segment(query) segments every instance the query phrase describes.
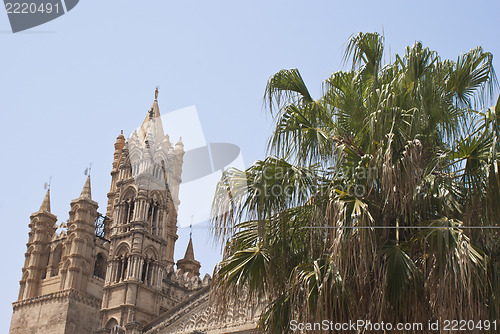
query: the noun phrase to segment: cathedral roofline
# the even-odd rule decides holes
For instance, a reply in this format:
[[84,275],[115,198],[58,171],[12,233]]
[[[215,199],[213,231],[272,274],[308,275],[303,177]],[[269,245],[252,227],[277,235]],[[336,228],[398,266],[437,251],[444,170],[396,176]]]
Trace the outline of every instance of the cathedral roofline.
[[208,301],[209,294],[211,286],[209,285],[202,288],[186,299],[179,303],[169,310],[160,315],[155,319],[145,325],[143,331],[146,332],[159,325],[168,325],[175,319],[170,319],[174,316],[179,316],[179,313],[183,315],[188,313],[198,306],[202,302]]

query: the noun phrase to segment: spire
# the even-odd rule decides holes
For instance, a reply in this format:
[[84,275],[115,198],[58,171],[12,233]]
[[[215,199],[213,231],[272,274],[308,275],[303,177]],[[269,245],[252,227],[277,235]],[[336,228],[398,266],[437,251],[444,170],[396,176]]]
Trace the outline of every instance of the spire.
[[186,252],[184,258],[184,260],[195,260],[194,256],[194,252],[192,240],[191,236],[186,250]]
[[84,198],[91,199],[91,190],[90,175],[88,175],[87,179],[84,186],[79,198]]
[[196,261],[194,257],[194,252],[193,247],[192,238],[190,238],[186,251],[184,258],[178,261],[177,262],[177,268],[180,269],[182,274],[186,274],[187,272],[188,277],[199,276],[200,272],[199,273],[200,266],[201,268],[200,262]]
[[51,212],[50,205],[50,187],[47,191],[41,206],[39,210],[39,212]]

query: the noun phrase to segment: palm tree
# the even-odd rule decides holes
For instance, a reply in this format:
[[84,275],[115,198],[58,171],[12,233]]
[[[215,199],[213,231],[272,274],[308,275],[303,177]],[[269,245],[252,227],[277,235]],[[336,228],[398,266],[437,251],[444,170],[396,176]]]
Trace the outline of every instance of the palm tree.
[[277,125],[269,141],[269,156],[244,171],[232,169],[226,171],[218,184],[213,209],[214,235],[224,244],[224,259],[215,270],[213,294],[221,304],[246,292],[250,303],[266,300],[259,327],[270,333],[290,332],[290,321],[317,322],[326,319],[336,322],[364,319],[374,322],[423,322],[447,319],[496,319],[500,309],[500,247],[499,230],[491,227],[500,227],[500,98],[495,107],[485,108],[497,86],[491,55],[479,47],[459,56],[456,61],[444,59],[418,42],[408,47],[389,64],[383,64],[384,38],[376,33],[360,33],[350,38],[345,54],[345,61],[352,61],[352,69],[334,73],[324,81],[322,96],[317,100],[311,96],[298,70],[281,70],[269,79],[264,100]]

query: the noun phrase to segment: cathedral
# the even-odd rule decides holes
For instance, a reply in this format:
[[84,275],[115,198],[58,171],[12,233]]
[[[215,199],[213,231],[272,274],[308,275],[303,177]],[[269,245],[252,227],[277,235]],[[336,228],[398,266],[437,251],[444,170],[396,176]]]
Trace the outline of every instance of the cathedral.
[[177,214],[184,153],[182,139],[174,145],[163,131],[156,91],[155,99],[141,126],[127,140],[122,133],[116,139],[111,173],[111,182],[105,215],[98,212],[98,203],[92,199],[91,179],[89,174],[79,197],[71,201],[68,221],[59,223],[50,208],[50,187],[47,191],[39,210],[30,216],[28,239],[18,298],[13,304],[10,334],[98,334],[237,333],[254,333],[259,313],[259,308],[235,305],[222,316],[218,315],[210,299],[211,276],[200,277],[200,263],[195,260],[193,243],[190,238],[184,258],[174,261],[174,249],[177,238]]

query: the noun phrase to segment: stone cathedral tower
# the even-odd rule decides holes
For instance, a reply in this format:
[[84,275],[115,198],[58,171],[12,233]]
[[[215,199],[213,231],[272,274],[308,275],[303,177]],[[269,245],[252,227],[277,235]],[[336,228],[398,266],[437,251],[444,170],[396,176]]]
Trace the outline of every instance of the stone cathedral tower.
[[185,257],[176,264],[174,260],[174,249],[177,238],[177,214],[184,150],[181,139],[174,146],[163,131],[156,93],[154,101],[141,127],[126,140],[122,133],[117,137],[111,174],[111,184],[105,216],[98,212],[98,203],[92,200],[90,175],[86,180],[80,196],[72,201],[68,221],[57,225],[57,217],[50,211],[50,189],[46,194],[40,209],[30,216],[30,228],[18,299],[13,305],[10,334],[87,334],[91,333],[128,334],[143,333],[143,328],[160,316],[208,287],[211,278],[207,274],[203,280],[199,277],[200,263],[194,259],[192,240],[189,241]]
[[111,187],[108,197],[108,215],[110,224],[108,235],[110,242],[109,258],[101,312],[101,327],[108,327],[117,324],[131,329],[152,320],[167,308],[168,295],[163,295],[162,278],[173,269],[174,262],[174,247],[177,236],[177,210],[179,203],[178,197],[184,151],[181,140],[174,147],[170,142],[168,135],[164,134],[156,97],[140,129],[134,132],[128,142],[124,142],[123,136],[119,136],[115,148]]
[[[95,238],[95,222],[98,204],[91,198],[90,176],[88,177],[80,196],[72,201],[68,222],[56,225],[57,217],[50,212],[50,190],[48,190],[39,211],[31,214],[29,226],[30,230],[19,293],[18,301],[13,303],[13,313],[10,330],[10,334],[33,333],[92,333],[96,327],[95,318],[98,318],[101,303],[103,274],[97,269],[103,265],[109,246],[104,239]],[[58,227],[67,228],[67,230],[56,234]]]

